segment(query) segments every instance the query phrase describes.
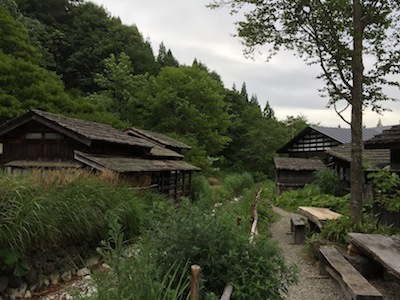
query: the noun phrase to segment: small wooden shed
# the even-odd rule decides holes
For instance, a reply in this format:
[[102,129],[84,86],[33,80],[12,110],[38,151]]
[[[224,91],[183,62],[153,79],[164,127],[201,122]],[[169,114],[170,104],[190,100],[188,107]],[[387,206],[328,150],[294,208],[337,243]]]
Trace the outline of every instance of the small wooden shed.
[[276,174],[275,175],[276,193],[279,194],[284,191],[289,190],[301,188],[308,184],[312,183],[314,179],[314,172],[325,168],[324,163],[319,159],[296,158],[290,157],[275,157],[274,160]]

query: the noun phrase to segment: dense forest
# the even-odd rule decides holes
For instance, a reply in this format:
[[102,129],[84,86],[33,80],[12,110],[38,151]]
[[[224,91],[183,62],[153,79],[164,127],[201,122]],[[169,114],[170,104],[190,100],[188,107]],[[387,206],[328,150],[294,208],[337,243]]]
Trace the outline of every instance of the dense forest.
[[145,40],[136,26],[128,26],[109,14],[104,8],[92,3],[79,0],[0,0],[0,123],[23,113],[28,109],[34,108],[65,115],[109,124],[121,129],[131,126],[161,132],[176,138],[192,146],[192,150],[185,155],[187,160],[209,172],[218,170],[239,171],[248,171],[255,175],[272,175],[272,160],[276,150],[290,139],[293,132],[297,133],[306,126],[306,118],[289,116],[285,120],[280,121],[275,118],[273,108],[267,103],[262,109],[255,94],[249,96],[244,82],[240,89],[225,87],[219,75],[195,57],[191,66],[180,64],[171,51],[162,42],[156,55],[149,42]]

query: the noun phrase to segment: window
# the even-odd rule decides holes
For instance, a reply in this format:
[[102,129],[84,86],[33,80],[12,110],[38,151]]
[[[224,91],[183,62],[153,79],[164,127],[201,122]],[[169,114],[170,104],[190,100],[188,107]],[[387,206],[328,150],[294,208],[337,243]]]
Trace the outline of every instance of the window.
[[45,139],[62,139],[63,137],[63,135],[59,133],[55,132],[47,132],[49,133],[45,133],[44,136]]
[[34,132],[32,133],[25,133],[25,139],[41,139],[42,135],[42,134],[38,132]]

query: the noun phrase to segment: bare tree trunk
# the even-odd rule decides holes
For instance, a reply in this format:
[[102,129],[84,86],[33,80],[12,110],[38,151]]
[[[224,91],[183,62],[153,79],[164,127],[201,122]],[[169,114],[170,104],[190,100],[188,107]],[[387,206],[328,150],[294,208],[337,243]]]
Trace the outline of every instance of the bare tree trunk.
[[363,30],[362,13],[360,0],[353,0],[353,23],[354,27],[353,48],[353,78],[352,101],[351,130],[352,138],[351,157],[351,195],[350,200],[351,218],[354,223],[362,219],[362,207],[363,200],[362,196],[363,192],[363,178],[362,155],[363,140],[362,139],[362,115],[363,93],[363,59],[362,54],[363,48],[362,44]]

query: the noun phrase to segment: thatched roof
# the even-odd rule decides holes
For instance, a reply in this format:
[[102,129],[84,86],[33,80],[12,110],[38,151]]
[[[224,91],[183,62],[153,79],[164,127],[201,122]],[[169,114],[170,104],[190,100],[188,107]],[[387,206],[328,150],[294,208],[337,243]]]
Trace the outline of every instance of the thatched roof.
[[112,127],[112,126],[100,123],[87,121],[75,118],[67,117],[38,110],[30,110],[25,114],[9,121],[0,126],[0,137],[18,127],[32,120],[36,121],[65,135],[77,140],[82,143],[89,145],[94,141],[98,141],[112,143],[150,148],[154,145],[143,139],[130,136]]
[[[388,164],[390,161],[390,151],[386,149],[363,149],[363,166],[369,170],[375,169],[378,164]],[[328,154],[334,157],[336,157],[344,161],[349,162],[351,161],[351,144],[344,144],[346,145],[341,145],[333,148],[327,151]]]
[[274,160],[275,168],[278,170],[285,170],[302,171],[300,170],[308,171],[312,171],[319,170],[325,168],[324,164],[321,160],[317,159],[298,158],[286,157],[275,157]]
[[153,160],[137,158],[103,155],[98,155],[83,153],[79,151],[75,151],[75,155],[74,158],[78,161],[83,163],[98,170],[108,169],[118,173],[137,172],[146,172],[169,171],[200,171],[201,169],[184,161],[178,160]]
[[135,137],[144,138],[154,143],[158,143],[163,146],[169,146],[174,148],[187,149],[191,149],[191,147],[186,144],[181,142],[166,135],[160,133],[154,132],[147,130],[135,128],[130,128],[125,131],[128,135],[135,136]]
[[368,149],[373,149],[384,148],[388,149],[393,148],[398,148],[400,145],[400,125],[395,125],[397,126],[393,126],[389,129],[385,130],[380,134],[376,136],[368,141],[365,142],[365,148]]

